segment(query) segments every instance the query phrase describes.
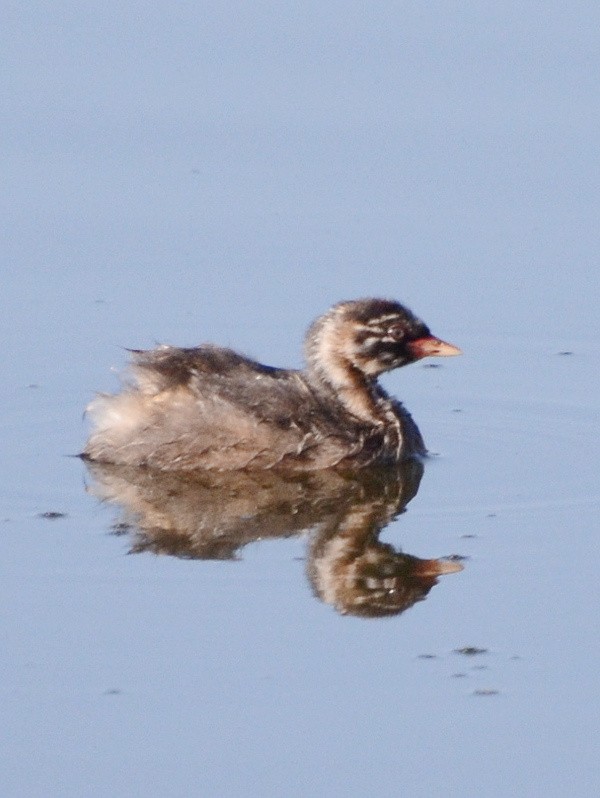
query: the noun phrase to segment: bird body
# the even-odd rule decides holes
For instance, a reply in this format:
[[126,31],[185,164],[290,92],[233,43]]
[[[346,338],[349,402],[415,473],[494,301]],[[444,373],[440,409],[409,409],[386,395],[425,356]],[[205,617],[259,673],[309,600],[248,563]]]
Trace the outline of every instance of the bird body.
[[431,354],[458,354],[459,350],[433,337],[424,323],[397,302],[370,299],[339,303],[310,327],[305,340],[306,367],[300,371],[268,367],[226,348],[208,345],[188,349],[164,346],[148,351],[133,351],[129,382],[119,395],[99,395],[88,408],[95,425],[83,455],[90,460],[174,471],[264,469],[306,471],[330,468],[361,468],[371,465],[390,465],[426,451],[423,440],[409,413],[377,383],[378,374]]

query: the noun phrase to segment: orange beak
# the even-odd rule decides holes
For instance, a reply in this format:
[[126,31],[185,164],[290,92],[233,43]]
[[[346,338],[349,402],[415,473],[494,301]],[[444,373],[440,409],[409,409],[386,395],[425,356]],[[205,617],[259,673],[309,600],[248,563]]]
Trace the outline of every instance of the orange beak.
[[415,359],[419,359],[430,356],[443,356],[441,357],[453,356],[462,354],[462,351],[457,347],[432,336],[420,338],[407,343],[406,347]]
[[420,560],[412,566],[411,573],[416,576],[425,578],[430,577],[435,577],[441,575],[453,573],[457,573],[465,569],[459,562],[448,560],[439,560],[433,559],[431,560]]

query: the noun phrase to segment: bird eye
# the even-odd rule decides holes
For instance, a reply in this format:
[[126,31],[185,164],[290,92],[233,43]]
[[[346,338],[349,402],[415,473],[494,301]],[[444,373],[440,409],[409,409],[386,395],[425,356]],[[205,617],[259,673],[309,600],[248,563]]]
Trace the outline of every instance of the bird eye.
[[405,330],[403,325],[398,323],[399,324],[394,324],[390,325],[387,331],[387,335],[397,340],[403,338],[405,334]]

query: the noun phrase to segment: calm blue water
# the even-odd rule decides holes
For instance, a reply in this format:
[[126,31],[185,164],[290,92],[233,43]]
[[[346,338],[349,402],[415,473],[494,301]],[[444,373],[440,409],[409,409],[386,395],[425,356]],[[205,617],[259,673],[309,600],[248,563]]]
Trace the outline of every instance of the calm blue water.
[[[598,595],[599,276],[599,8],[594,4],[377,3],[230,4],[35,3],[5,9],[0,34],[4,56],[1,334],[5,356],[1,389],[0,516],[3,555],[0,564],[0,792],[10,798],[81,796],[432,796],[596,796],[598,792]],[[464,571],[442,577],[424,600],[397,617],[368,620],[340,614],[315,596],[306,572],[311,542],[307,534],[247,543],[234,562],[129,553],[134,538],[109,534],[121,511],[92,497],[84,464],[67,456],[80,450],[87,434],[82,411],[95,390],[113,390],[128,347],[220,341],[272,364],[297,366],[306,324],[336,300],[374,294],[405,300],[441,336],[463,347],[465,355],[434,368],[415,366],[386,377],[385,386],[406,401],[433,452],[416,496],[380,539],[419,558],[464,555]],[[455,652],[469,646],[487,650],[472,656]]]

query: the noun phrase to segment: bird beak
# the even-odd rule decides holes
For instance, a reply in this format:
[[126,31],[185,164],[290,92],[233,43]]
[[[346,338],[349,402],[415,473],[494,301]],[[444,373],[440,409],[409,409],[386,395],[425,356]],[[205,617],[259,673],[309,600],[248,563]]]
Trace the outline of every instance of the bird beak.
[[432,336],[428,336],[408,342],[406,346],[415,359],[419,359],[430,356],[453,356],[462,354],[462,351],[457,347]]
[[458,562],[450,560],[441,560],[434,559],[430,560],[421,560],[410,570],[415,576],[424,577],[435,577],[441,575],[453,573],[457,573],[464,570],[464,566]]

